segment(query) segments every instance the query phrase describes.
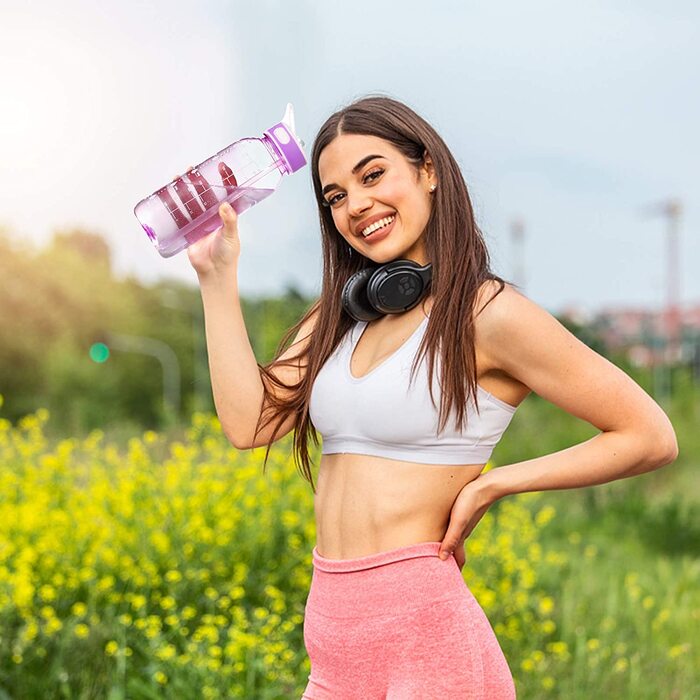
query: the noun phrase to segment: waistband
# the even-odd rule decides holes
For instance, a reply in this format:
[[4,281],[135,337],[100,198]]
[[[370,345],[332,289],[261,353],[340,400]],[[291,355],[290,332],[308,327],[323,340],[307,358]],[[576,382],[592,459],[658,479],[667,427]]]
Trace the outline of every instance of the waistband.
[[357,558],[347,559],[330,559],[320,555],[315,545],[312,551],[313,566],[320,570],[333,573],[350,572],[373,568],[392,563],[420,557],[438,557],[441,542],[422,542]]

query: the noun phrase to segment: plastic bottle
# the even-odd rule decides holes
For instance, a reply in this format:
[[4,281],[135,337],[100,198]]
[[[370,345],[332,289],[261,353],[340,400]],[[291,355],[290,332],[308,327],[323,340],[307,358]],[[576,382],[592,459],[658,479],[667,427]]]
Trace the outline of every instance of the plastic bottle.
[[304,144],[295,134],[293,106],[288,102],[283,120],[263,132],[262,138],[243,138],[233,143],[141,201],[135,206],[134,213],[161,256],[169,258],[224,224],[217,213],[221,203],[227,201],[239,215],[274,192],[283,176],[300,170],[307,162],[302,149]]

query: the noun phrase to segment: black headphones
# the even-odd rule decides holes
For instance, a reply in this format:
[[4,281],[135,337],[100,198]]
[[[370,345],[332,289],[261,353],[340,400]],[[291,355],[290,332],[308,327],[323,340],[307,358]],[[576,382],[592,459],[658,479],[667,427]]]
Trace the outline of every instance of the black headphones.
[[353,274],[345,283],[342,293],[342,304],[345,311],[356,321],[373,321],[387,314],[399,314],[414,308],[425,295],[432,278],[432,264],[421,265],[408,259],[398,259],[377,267],[366,267]]

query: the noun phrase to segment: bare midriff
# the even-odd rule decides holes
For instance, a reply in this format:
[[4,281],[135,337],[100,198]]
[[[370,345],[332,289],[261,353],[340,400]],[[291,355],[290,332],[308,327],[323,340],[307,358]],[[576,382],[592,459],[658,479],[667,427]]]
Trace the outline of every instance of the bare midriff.
[[446,532],[453,503],[465,485],[479,476],[483,469],[483,464],[461,465],[441,465],[416,463],[360,454],[339,453],[323,455],[320,464],[314,501],[316,522],[317,550],[324,557],[334,559],[355,558],[423,542],[441,541]]
[[[446,533],[453,504],[460,491],[483,471],[485,464],[443,465],[419,463],[354,453],[322,454],[314,498],[317,538],[316,547],[320,555],[330,559],[345,559],[365,556],[423,542],[441,542]],[[428,296],[425,301],[411,310],[392,318],[388,316],[372,323],[361,336],[350,359],[350,374],[356,378],[363,377],[400,347],[429,313],[434,300]],[[477,382],[486,390],[511,405],[517,406],[531,390],[492,366],[476,340]]]

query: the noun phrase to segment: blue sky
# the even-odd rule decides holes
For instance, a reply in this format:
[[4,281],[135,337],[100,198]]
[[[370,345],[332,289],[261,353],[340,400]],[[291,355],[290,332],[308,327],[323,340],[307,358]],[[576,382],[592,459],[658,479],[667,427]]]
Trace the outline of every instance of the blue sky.
[[[185,252],[167,260],[159,256],[133,216],[133,205],[177,175],[240,137],[256,135],[282,118],[287,101],[294,104],[297,128],[309,151],[317,130],[330,113],[365,93],[379,91],[406,102],[435,126],[460,164],[491,252],[495,271],[511,279],[515,274],[510,228],[516,216],[525,222],[525,293],[551,311],[571,304],[589,310],[618,304],[661,308],[666,294],[666,222],[662,217],[645,215],[645,207],[673,196],[681,199],[681,301],[686,305],[700,300],[699,181],[700,91],[698,87],[700,8],[689,2],[455,2],[245,2],[66,2],[29,2],[0,8],[0,80],[4,113],[0,125],[0,224],[20,245],[43,246],[55,231],[81,225],[109,240],[117,276],[134,275],[147,284],[163,277],[198,283]],[[311,296],[319,293],[321,276],[320,234],[308,166],[283,181],[277,193],[241,216],[240,286],[244,294],[274,293],[293,283]]]

